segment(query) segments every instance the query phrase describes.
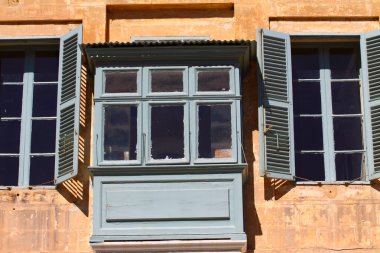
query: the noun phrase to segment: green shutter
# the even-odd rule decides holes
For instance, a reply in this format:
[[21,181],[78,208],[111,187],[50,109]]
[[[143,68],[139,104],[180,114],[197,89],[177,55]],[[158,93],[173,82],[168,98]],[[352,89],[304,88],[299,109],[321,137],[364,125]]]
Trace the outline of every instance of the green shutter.
[[365,124],[367,151],[368,160],[367,165],[369,175],[369,179],[375,179],[380,177],[380,29],[366,34],[361,35],[361,41],[362,73],[364,106]]
[[260,70],[259,93],[259,119],[260,141],[260,175],[274,178],[292,180],[294,179],[294,149],[292,96],[291,59],[290,36],[286,34],[260,29],[257,35],[258,46],[257,47],[257,53]]
[[78,148],[79,126],[79,113],[80,91],[81,58],[81,54],[79,44],[82,40],[82,26],[80,26],[64,35],[60,39],[59,87],[58,98],[57,134],[56,141],[55,183],[58,184],[77,175],[78,169]]

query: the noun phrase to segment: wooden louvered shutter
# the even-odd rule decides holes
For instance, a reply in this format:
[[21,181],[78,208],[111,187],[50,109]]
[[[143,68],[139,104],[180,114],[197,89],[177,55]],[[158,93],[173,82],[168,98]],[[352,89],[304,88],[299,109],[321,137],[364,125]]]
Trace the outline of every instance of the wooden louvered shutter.
[[81,25],[60,38],[59,79],[58,106],[57,133],[56,142],[55,183],[58,184],[77,175],[78,169],[78,149],[79,127],[79,113],[80,91],[81,58],[81,54],[79,44],[82,40],[82,27]]
[[258,40],[257,53],[260,70],[259,95],[259,118],[260,140],[260,169],[261,175],[274,178],[292,180],[294,179],[294,148],[292,98],[291,59],[290,36],[286,34],[260,29],[257,36]]
[[368,162],[367,164],[369,179],[373,179],[380,178],[380,30],[361,35],[361,51],[362,69],[363,91],[365,123],[366,137]]

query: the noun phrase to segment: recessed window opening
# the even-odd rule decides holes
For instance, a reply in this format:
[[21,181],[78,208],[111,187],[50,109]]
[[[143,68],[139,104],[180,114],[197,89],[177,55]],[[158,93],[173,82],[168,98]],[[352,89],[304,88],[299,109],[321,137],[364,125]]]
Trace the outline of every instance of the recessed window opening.
[[295,172],[298,180],[329,181],[346,181],[357,180],[361,177],[365,181],[365,149],[363,133],[363,122],[362,93],[360,78],[360,58],[359,43],[341,43],[299,44],[293,43],[292,48],[293,109],[294,125],[295,155]]

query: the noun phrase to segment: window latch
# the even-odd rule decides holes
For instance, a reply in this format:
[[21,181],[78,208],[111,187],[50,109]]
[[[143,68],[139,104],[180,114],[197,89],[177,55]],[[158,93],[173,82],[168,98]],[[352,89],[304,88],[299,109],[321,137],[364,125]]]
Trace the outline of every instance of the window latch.
[[271,125],[267,125],[269,126],[264,130],[264,135],[268,134],[266,133],[268,132],[272,129],[273,125],[269,124]]

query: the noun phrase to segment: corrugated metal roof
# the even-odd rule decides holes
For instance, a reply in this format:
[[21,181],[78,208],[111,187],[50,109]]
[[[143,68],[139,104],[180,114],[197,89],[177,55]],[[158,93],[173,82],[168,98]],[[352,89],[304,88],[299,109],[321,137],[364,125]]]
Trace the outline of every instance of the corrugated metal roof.
[[147,41],[125,42],[116,42],[96,43],[92,43],[82,44],[83,47],[88,48],[112,48],[133,47],[149,47],[172,46],[211,46],[215,45],[219,46],[224,45],[248,45],[252,42],[248,40],[175,40],[173,41]]

